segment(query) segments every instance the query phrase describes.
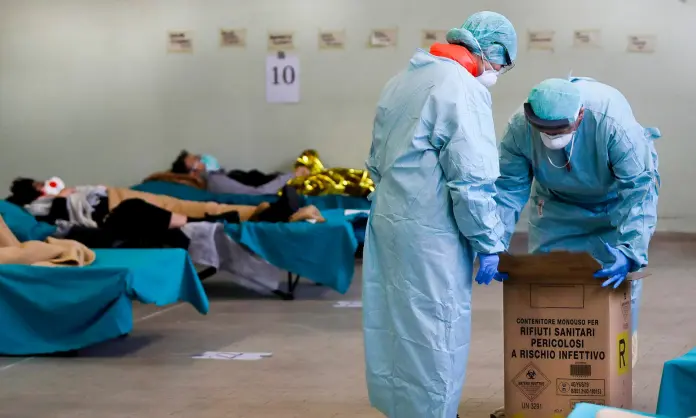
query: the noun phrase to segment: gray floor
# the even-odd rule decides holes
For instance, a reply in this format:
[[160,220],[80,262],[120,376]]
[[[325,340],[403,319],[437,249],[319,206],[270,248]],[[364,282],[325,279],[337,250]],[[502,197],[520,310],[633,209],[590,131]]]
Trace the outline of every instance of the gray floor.
[[[79,358],[58,358],[0,359],[0,417],[24,418],[207,417],[266,417],[283,418],[380,417],[368,405],[364,383],[360,309],[333,308],[336,300],[359,300],[361,289],[359,277],[346,297],[309,284],[299,287],[300,299],[292,302],[244,297],[224,281],[213,278],[206,285],[211,301],[211,314],[202,317],[186,304],[159,310],[144,306],[135,307],[136,328],[129,338],[111,342],[88,350]],[[696,332],[689,309],[696,294],[693,278],[696,273],[696,240],[687,236],[670,235],[657,237],[651,251],[652,277],[646,280],[640,327],[640,357],[635,375],[635,409],[654,412],[663,362],[696,346]],[[468,376],[460,412],[466,417],[486,417],[490,411],[502,405],[501,286],[475,287],[474,298],[474,326]],[[258,361],[192,360],[191,355],[204,351],[272,352],[274,356]]]

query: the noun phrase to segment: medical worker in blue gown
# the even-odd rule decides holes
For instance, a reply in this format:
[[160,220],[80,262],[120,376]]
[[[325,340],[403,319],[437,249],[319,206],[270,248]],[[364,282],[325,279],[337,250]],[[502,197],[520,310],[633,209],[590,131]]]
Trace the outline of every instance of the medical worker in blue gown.
[[[617,288],[630,272],[634,272],[648,265],[648,246],[656,226],[659,185],[658,159],[653,141],[661,136],[655,128],[645,129],[637,122],[625,97],[616,89],[589,78],[547,79],[533,88],[526,103],[511,119],[500,145],[500,177],[496,183],[498,209],[505,226],[505,244],[509,243],[521,211],[531,196],[529,247],[530,252],[545,252],[557,249],[588,252],[604,265],[595,275],[606,287]],[[636,359],[638,311],[642,282],[632,282],[631,295],[633,310],[632,325],[633,363]]]
[[371,404],[390,418],[456,418],[464,380],[470,337],[472,275],[474,260],[478,253],[481,267],[476,279],[480,284],[502,279],[497,271],[498,253],[504,249],[502,238],[504,228],[496,213],[494,181],[500,175],[489,90],[499,75],[512,67],[517,54],[517,37],[512,25],[503,15],[483,11],[470,17],[461,28],[449,31],[446,44],[434,44],[429,52],[418,50],[403,71],[388,82],[381,95],[374,123],[373,140],[367,166],[377,187],[370,197],[372,204],[366,236],[363,269],[363,307],[367,383]]

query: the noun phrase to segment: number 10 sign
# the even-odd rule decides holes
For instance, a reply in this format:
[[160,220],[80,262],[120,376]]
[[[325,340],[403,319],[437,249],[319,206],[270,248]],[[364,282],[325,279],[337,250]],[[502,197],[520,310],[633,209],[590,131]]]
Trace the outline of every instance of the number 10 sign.
[[296,103],[300,101],[300,75],[299,60],[297,56],[279,56],[273,55],[267,57],[266,64],[266,98],[268,103]]

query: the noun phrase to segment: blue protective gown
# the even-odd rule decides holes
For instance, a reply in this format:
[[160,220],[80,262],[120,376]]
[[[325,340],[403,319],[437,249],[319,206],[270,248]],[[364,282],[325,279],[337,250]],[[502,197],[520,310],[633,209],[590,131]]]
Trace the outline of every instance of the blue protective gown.
[[455,418],[464,381],[470,338],[471,296],[473,262],[477,252],[494,253],[503,250],[502,238],[503,228],[495,210],[494,183],[499,174],[498,159],[489,92],[458,63],[419,50],[412,58],[407,69],[390,80],[381,94],[374,123],[373,140],[367,166],[376,185],[366,235],[363,268],[363,309],[367,383],[371,404],[390,418]]
[[[656,225],[659,184],[658,159],[653,140],[659,137],[659,131],[642,127],[635,119],[630,106],[624,96],[616,89],[588,78],[573,78],[572,82],[580,89],[585,114],[572,144],[561,150],[553,151],[544,146],[538,132],[530,126],[521,109],[512,117],[500,146],[500,178],[496,181],[498,210],[505,227],[505,241],[507,246],[523,208],[531,196],[529,243],[529,252],[545,252],[556,249],[588,252],[605,265],[614,261],[604,248],[604,242],[616,247],[632,261],[636,270],[648,265],[648,246]],[[642,283],[638,281],[632,284],[632,302],[633,310],[632,327],[634,352],[637,346],[638,312]],[[556,168],[548,161],[549,157],[555,166],[564,166],[570,156],[570,164],[565,168]]]

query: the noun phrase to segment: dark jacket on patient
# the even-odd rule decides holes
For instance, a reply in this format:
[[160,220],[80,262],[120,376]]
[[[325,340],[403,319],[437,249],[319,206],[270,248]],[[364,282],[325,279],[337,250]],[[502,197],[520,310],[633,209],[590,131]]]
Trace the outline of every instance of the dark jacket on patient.
[[[97,224],[99,228],[92,228],[77,226],[73,226],[63,238],[77,241],[91,248],[153,248],[170,247],[187,249],[190,242],[187,236],[179,229],[169,229],[171,213],[139,199],[132,199],[124,201],[110,212],[108,198],[103,196],[94,207],[92,218]],[[37,220],[54,225],[60,220],[68,221],[70,218],[67,199],[63,197],[54,197],[49,213],[45,216],[36,216]]]

